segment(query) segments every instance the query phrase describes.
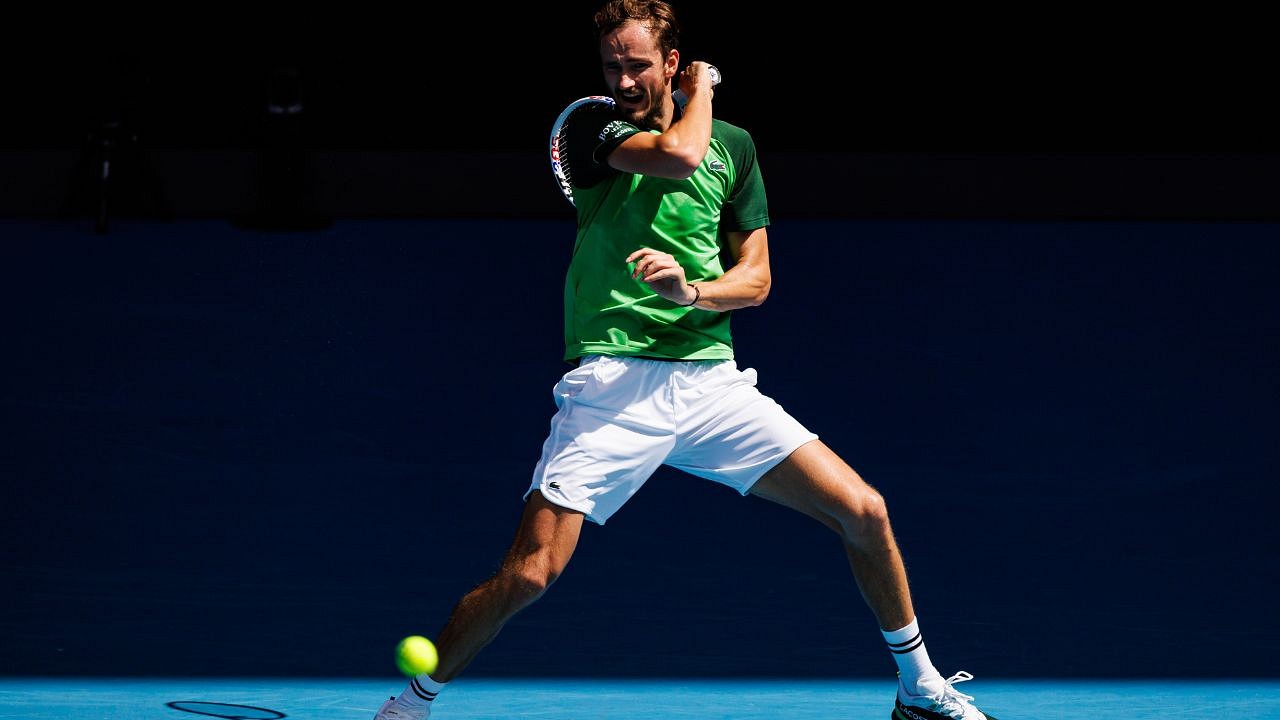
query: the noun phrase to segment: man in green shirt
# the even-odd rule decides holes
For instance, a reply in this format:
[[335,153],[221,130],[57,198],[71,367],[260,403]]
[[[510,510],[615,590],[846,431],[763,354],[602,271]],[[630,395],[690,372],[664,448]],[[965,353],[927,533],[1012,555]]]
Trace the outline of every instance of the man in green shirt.
[[[565,360],[574,361],[585,355],[637,356],[689,360],[722,360],[734,358],[727,310],[758,304],[767,296],[769,282],[765,230],[769,223],[767,201],[752,139],[745,131],[726,122],[698,114],[709,111],[701,101],[686,111],[695,115],[661,133],[641,119],[632,120],[611,106],[577,112],[567,140],[579,227],[565,287]],[[701,154],[676,146],[688,155],[667,171],[672,177],[618,170],[631,162],[638,170],[662,143],[691,142]],[[724,240],[739,261],[727,278],[721,260]],[[635,269],[661,273],[644,279],[622,271],[622,257]]]
[[[756,371],[736,369],[727,312],[761,304],[771,284],[767,243],[768,209],[753,143],[746,131],[712,117],[713,84],[706,63],[693,62],[679,73],[678,25],[671,7],[660,0],[609,0],[596,15],[603,70],[615,104],[575,123],[568,144],[579,227],[565,285],[565,359],[575,365],[555,387],[556,412],[528,493],[523,518],[499,572],[460,600],[436,640],[441,663],[433,673],[416,676],[402,694],[382,705],[377,720],[426,719],[436,696],[497,634],[509,618],[542,595],[566,567],[586,520],[603,524],[663,463],[803,512],[841,537],[859,588],[877,620],[900,675],[893,717],[899,720],[991,720],[953,686],[972,677],[962,672],[944,680],[928,657],[912,605],[905,571],[881,496],[812,433],[756,388]],[[681,111],[672,100],[673,82],[689,99]]]

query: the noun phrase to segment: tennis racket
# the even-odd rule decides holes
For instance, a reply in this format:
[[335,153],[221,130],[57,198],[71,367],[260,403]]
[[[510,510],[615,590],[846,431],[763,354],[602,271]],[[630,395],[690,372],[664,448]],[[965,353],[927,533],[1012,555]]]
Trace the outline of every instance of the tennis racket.
[[[553,125],[550,136],[550,161],[553,174],[563,195],[571,204],[575,204],[573,192],[572,170],[569,160],[568,146],[570,133],[575,117],[581,117],[580,113],[612,108],[616,102],[609,96],[593,95],[581,98],[569,104],[560,114]],[[714,87],[721,82],[721,73],[715,66],[708,66],[708,74]],[[673,94],[673,98],[682,110],[687,103],[688,97],[678,88]]]

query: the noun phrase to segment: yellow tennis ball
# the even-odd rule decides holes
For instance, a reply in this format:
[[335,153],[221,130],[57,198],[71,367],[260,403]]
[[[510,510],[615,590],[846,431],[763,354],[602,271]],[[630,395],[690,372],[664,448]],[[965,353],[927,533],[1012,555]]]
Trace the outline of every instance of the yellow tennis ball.
[[436,669],[438,662],[438,656],[437,649],[431,641],[421,636],[414,635],[404,638],[396,647],[396,660],[399,670],[404,674],[411,677],[432,672]]

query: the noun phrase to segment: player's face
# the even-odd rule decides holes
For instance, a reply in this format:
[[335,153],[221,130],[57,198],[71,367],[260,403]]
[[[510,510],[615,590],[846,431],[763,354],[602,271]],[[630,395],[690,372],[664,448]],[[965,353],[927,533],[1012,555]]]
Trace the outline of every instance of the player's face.
[[628,21],[613,32],[602,37],[600,46],[605,79],[619,108],[628,120],[640,127],[666,130],[665,119],[670,117],[671,97],[670,83],[678,65],[678,51],[672,50],[665,58],[656,40],[645,25],[636,21]]

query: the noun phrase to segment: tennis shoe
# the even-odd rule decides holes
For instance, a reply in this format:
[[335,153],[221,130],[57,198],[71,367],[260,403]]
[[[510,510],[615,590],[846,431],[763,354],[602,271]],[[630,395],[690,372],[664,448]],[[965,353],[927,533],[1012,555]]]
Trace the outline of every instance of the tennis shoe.
[[430,713],[430,705],[412,706],[400,703],[393,697],[383,704],[375,716],[373,720],[426,720]]
[[968,672],[961,671],[944,681],[939,677],[931,681],[922,681],[920,689],[924,694],[914,694],[908,691],[899,678],[895,708],[891,716],[892,720],[998,720],[983,713],[972,704],[973,697],[957,691],[954,686],[958,683],[970,680],[974,677]]

